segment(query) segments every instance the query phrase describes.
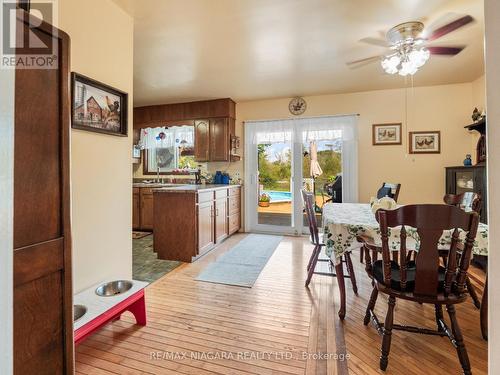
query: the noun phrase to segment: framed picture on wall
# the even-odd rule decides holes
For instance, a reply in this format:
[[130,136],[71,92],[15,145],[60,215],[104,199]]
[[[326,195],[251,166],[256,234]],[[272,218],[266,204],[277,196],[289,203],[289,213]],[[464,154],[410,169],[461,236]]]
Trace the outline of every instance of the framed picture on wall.
[[76,73],[72,73],[72,99],[71,104],[72,128],[102,133],[119,136],[128,136],[128,131],[127,116],[128,94],[105,84]]
[[401,132],[402,123],[387,123],[383,124],[372,124],[372,145],[402,145]]
[[409,153],[414,154],[439,154],[441,149],[440,131],[416,131],[414,132],[409,132]]

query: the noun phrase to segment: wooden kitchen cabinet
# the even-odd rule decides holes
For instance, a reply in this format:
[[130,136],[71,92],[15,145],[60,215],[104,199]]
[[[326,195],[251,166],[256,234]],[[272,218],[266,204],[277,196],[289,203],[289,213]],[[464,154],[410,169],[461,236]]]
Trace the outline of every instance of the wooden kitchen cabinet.
[[185,190],[176,189],[170,191],[166,189],[154,193],[154,249],[160,259],[184,261],[191,262],[212,249],[231,234],[239,230],[240,226],[240,186],[214,187],[187,186]]
[[213,230],[214,226],[214,205],[213,201],[199,203],[197,208],[198,210],[197,214],[198,234],[198,242],[196,255],[203,254],[211,249],[215,243],[214,232]]
[[209,120],[196,120],[195,123],[195,159],[196,161],[203,162],[210,161],[210,124]]
[[148,188],[140,188],[140,228],[143,230],[153,230],[153,211],[154,207],[153,202],[153,194],[152,189]]
[[230,142],[229,119],[227,118],[219,118],[215,119],[210,119],[210,161],[229,161],[230,155]]
[[[227,222],[228,214],[228,209],[227,190],[221,191],[226,194],[222,197],[216,198],[215,203],[215,213],[214,217],[215,221],[214,227],[215,231],[215,242],[218,243],[225,239],[228,235],[228,220]],[[219,193],[219,191],[216,192]]]
[[133,202],[132,206],[133,212],[133,219],[132,223],[133,229],[141,229],[140,226],[140,208],[141,204],[140,199],[140,189],[138,188],[133,188]]

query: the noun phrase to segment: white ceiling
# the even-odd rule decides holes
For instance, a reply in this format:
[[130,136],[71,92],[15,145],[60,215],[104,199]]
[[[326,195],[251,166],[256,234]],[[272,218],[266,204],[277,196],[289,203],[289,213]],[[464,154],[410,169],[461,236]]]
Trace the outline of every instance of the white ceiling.
[[484,71],[483,57],[484,31],[483,0],[233,0],[113,0],[134,17],[134,106],[229,97],[237,101],[331,93],[339,93],[403,87],[405,82],[403,77],[385,75],[377,62],[352,71],[345,65],[347,61],[368,57],[382,52],[383,48],[360,42],[364,37],[378,37],[392,26],[405,21],[420,20],[427,25],[437,25],[468,13],[477,21],[436,41],[431,45],[467,45],[466,49],[454,57],[433,56],[414,77],[415,86],[467,82],[477,79]]

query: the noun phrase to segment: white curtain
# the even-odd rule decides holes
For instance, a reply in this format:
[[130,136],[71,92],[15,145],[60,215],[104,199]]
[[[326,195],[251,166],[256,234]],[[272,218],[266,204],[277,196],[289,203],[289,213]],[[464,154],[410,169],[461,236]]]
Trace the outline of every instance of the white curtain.
[[262,121],[246,121],[244,125],[252,127],[253,138],[248,143],[255,144],[282,142],[308,143],[312,141],[321,141],[338,139],[342,139],[342,171],[343,193],[343,202],[358,202],[358,144],[357,115],[343,115],[339,116],[329,116],[305,118]]
[[[139,143],[139,147],[147,152],[148,171],[157,171],[157,149],[165,149],[167,150],[162,150],[164,155],[172,155],[173,158],[167,167],[160,168],[160,172],[167,172],[177,168],[178,158],[178,150],[179,146],[190,147],[194,147],[194,126],[175,126],[173,127],[161,127],[141,129],[141,135]],[[165,134],[164,138],[159,138],[160,132]]]

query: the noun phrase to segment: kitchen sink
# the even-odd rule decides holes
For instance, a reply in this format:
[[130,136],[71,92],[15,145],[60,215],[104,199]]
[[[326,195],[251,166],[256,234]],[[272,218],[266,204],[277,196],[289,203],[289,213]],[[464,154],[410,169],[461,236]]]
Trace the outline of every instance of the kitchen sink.
[[86,306],[77,304],[78,305],[74,305],[74,322],[78,321],[81,318],[85,315],[87,311],[87,307]]
[[118,280],[103,284],[96,289],[95,293],[99,296],[106,297],[118,295],[126,292],[132,288],[133,284],[131,281],[123,280]]

